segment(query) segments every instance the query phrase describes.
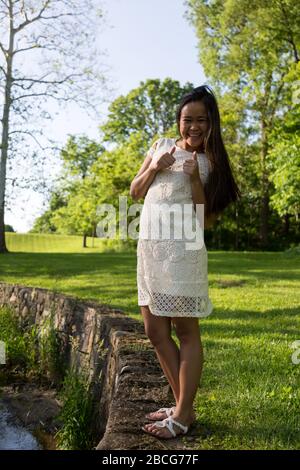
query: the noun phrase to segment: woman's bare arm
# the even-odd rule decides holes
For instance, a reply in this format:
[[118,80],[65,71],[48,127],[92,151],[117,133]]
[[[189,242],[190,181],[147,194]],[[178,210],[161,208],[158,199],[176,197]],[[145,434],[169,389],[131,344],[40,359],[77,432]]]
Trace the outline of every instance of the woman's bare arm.
[[157,171],[151,164],[152,158],[151,156],[147,155],[139,171],[132,181],[130,188],[130,196],[135,200],[142,198],[146,195],[149,187],[154,179],[156,175]]
[[162,170],[169,167],[174,163],[175,159],[173,155],[176,149],[174,145],[170,152],[166,152],[154,159],[148,154],[145,159],[141,168],[138,173],[133,180],[130,187],[130,193],[131,197],[135,200],[145,197],[146,194],[158,171]]

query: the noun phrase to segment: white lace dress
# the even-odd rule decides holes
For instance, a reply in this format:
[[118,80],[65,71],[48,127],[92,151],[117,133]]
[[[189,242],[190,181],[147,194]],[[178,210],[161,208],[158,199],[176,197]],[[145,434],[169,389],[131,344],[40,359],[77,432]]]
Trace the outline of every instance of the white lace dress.
[[[158,316],[179,317],[206,317],[212,312],[213,306],[208,296],[207,261],[207,251],[203,239],[201,244],[190,246],[193,239],[182,230],[180,238],[175,230],[175,215],[167,219],[171,230],[167,237],[162,236],[163,219],[159,218],[153,208],[159,208],[160,214],[164,214],[165,208],[172,206],[174,210],[173,214],[180,212],[185,215],[184,225],[188,219],[194,230],[197,225],[196,215],[193,205],[190,179],[189,175],[184,174],[182,166],[185,160],[192,158],[192,154],[176,146],[176,150],[173,155],[176,160],[172,166],[157,173],[146,194],[140,220],[139,237],[137,247],[137,272],[138,306],[149,306],[151,313]],[[157,140],[156,147],[152,146],[148,153],[152,158],[156,158],[163,153],[169,151],[175,144],[175,139],[164,138]],[[202,153],[197,155],[199,169],[202,182],[206,182],[210,169],[210,163],[206,155]],[[157,228],[160,224],[160,232],[153,236],[153,227]],[[184,207],[189,209],[186,215]]]

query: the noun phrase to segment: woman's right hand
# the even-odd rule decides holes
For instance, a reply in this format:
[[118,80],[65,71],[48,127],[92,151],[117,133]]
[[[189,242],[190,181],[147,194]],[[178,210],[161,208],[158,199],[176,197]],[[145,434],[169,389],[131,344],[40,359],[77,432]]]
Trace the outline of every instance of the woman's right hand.
[[150,168],[156,170],[154,171],[159,171],[167,168],[171,166],[176,160],[173,155],[176,149],[176,145],[175,147],[174,145],[170,151],[157,156],[154,156],[150,164]]

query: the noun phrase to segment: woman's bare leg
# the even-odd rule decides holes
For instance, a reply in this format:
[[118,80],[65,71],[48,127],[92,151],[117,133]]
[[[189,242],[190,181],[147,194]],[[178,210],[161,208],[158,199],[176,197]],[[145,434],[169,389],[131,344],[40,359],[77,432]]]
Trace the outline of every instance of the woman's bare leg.
[[174,322],[176,326],[176,333],[180,342],[180,369],[179,374],[180,392],[180,396],[177,408],[176,409],[176,416],[180,422],[188,423],[193,407],[194,401],[201,378],[203,365],[203,351],[199,329],[198,319],[190,318],[174,318]]
[[[179,386],[180,394],[175,413],[172,417],[184,425],[189,425],[192,421],[191,417],[193,413],[193,404],[200,381],[203,364],[203,353],[198,323],[198,319],[188,318],[173,318],[176,328],[176,333],[180,342],[180,355],[179,378]],[[170,437],[170,433],[167,428],[157,428],[154,423],[147,426],[146,429],[158,437]]]
[[171,319],[168,317],[162,317],[153,315],[148,306],[142,306],[141,311],[143,316],[146,334],[150,340],[155,349],[159,362],[172,390],[176,404],[178,403],[180,395],[179,378],[179,350],[171,335]]

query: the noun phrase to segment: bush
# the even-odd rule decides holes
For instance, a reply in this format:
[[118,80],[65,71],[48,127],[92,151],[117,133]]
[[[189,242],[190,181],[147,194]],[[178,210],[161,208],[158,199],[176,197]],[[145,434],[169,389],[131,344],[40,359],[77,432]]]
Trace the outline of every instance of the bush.
[[89,392],[88,380],[82,373],[78,373],[71,369],[67,373],[64,380],[62,390],[60,395],[63,405],[59,418],[63,425],[56,435],[60,449],[65,450],[78,450],[91,449],[92,443],[91,423],[93,406],[91,396]]

